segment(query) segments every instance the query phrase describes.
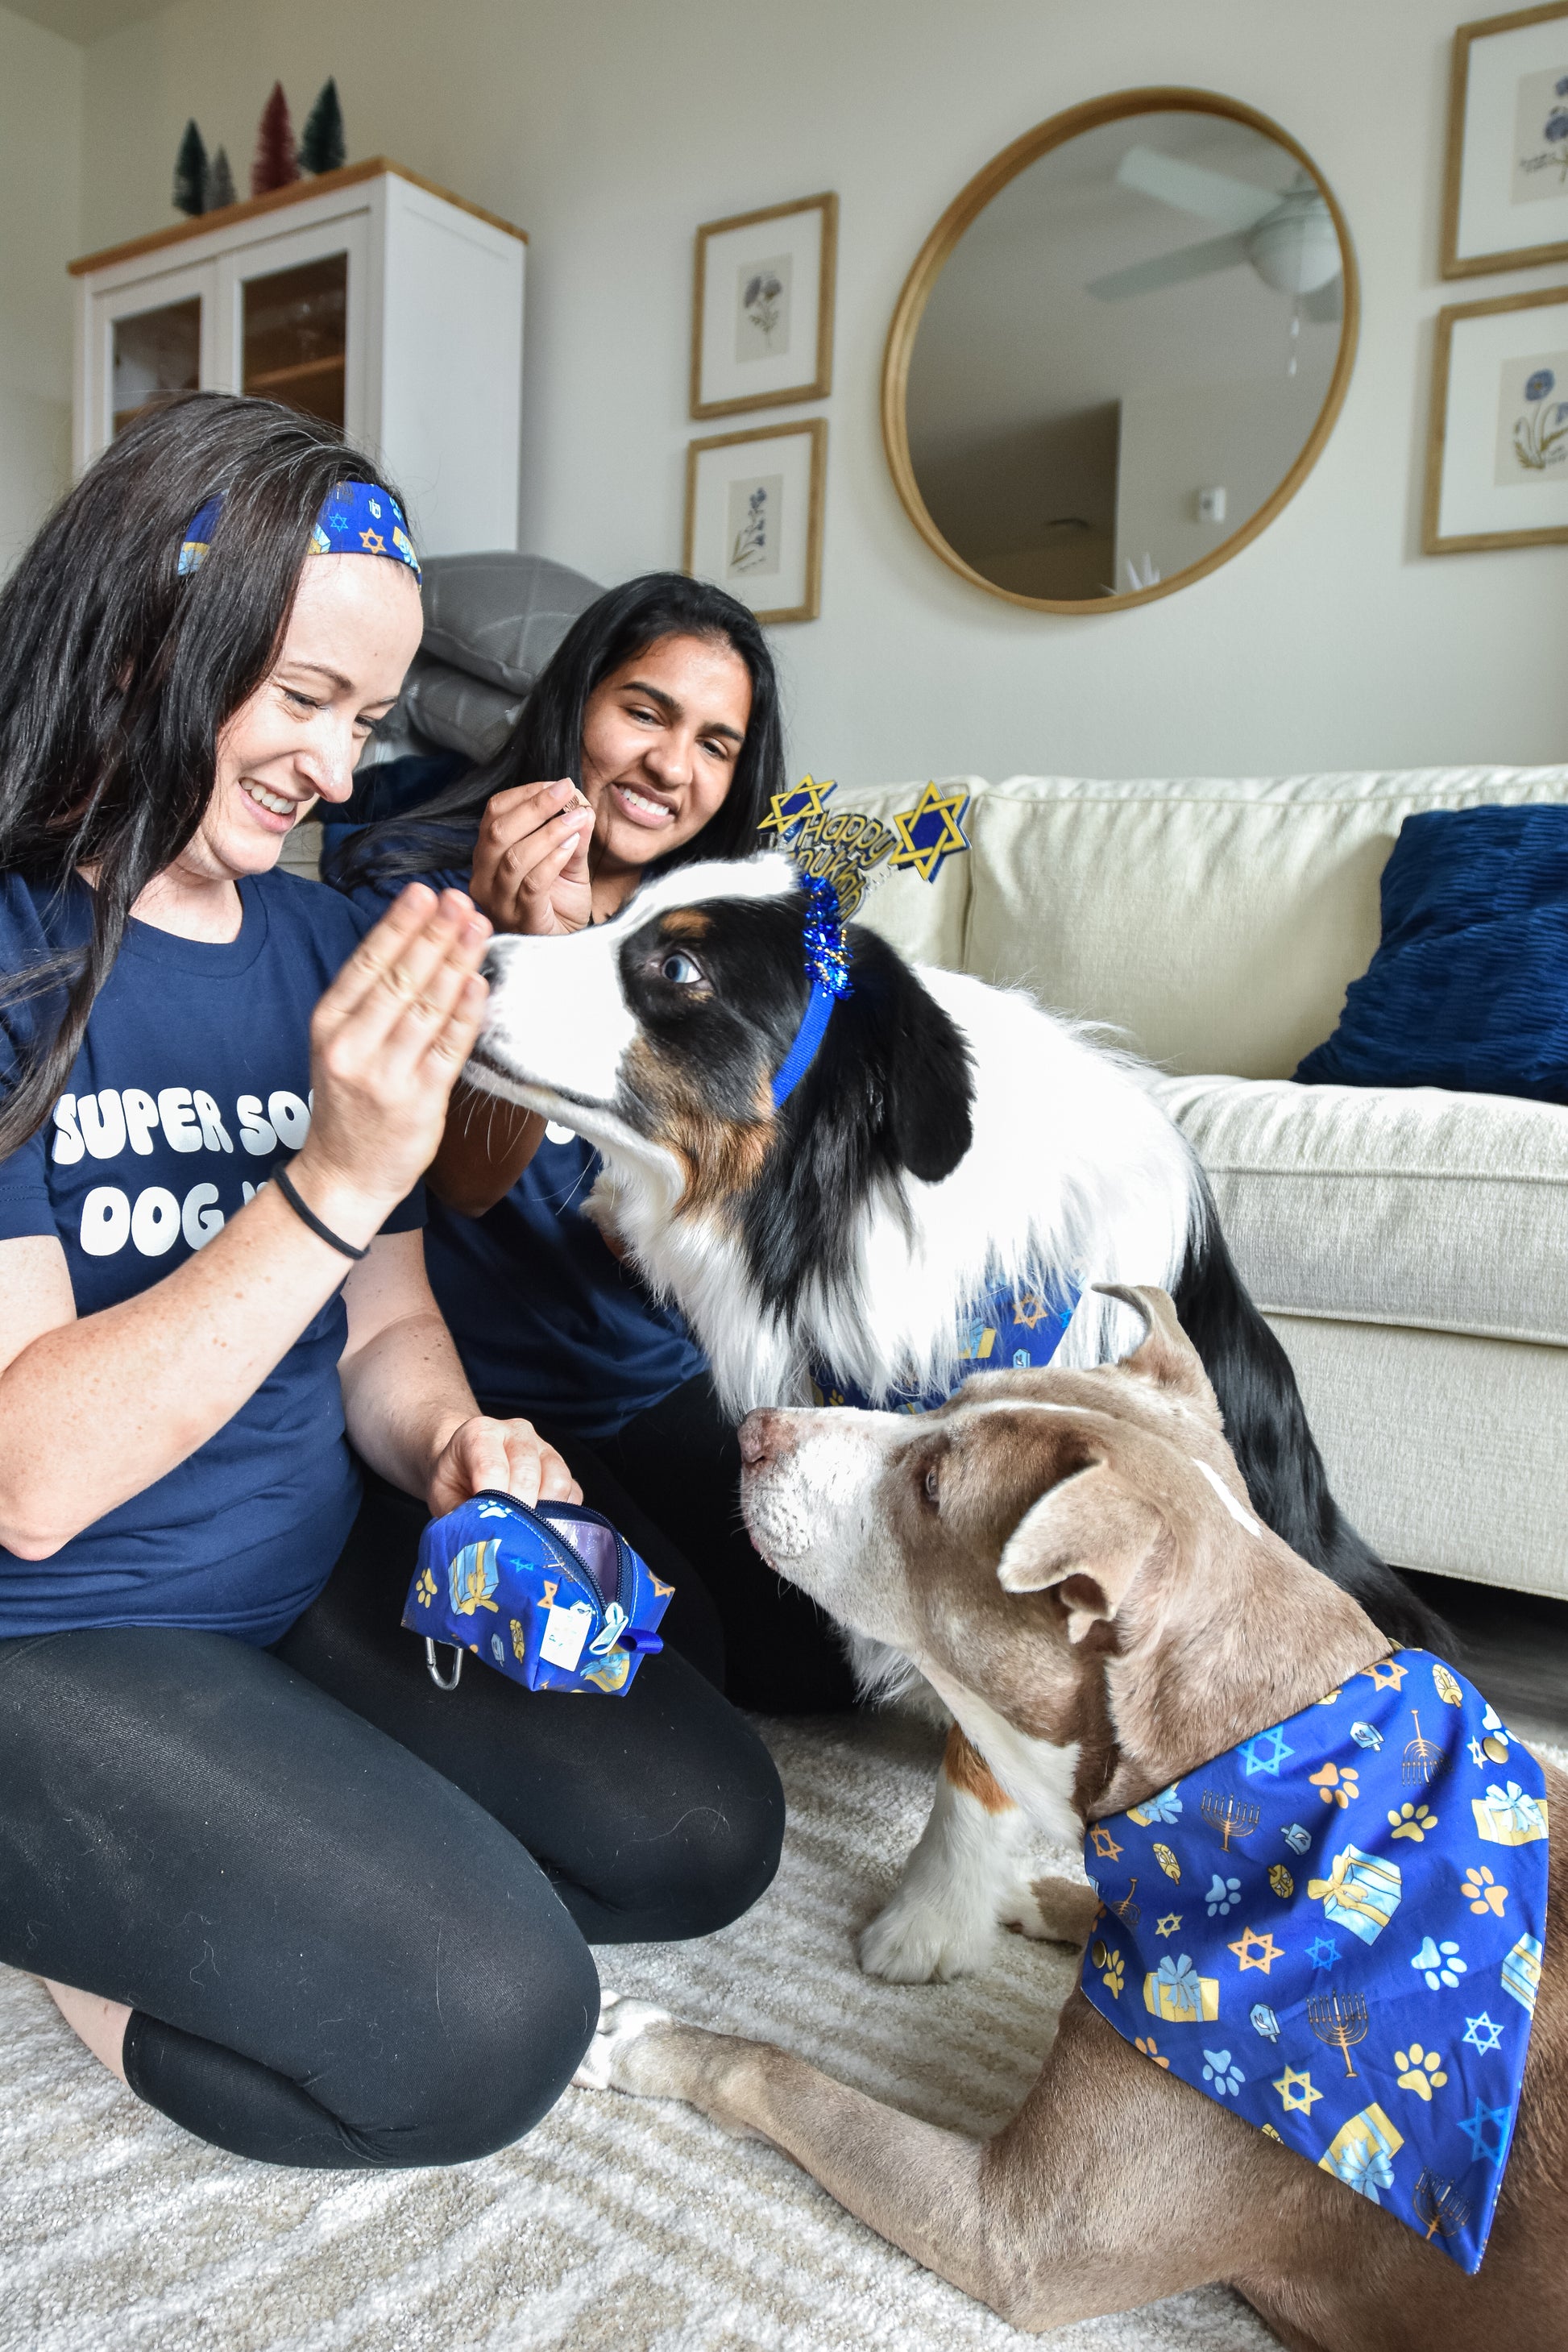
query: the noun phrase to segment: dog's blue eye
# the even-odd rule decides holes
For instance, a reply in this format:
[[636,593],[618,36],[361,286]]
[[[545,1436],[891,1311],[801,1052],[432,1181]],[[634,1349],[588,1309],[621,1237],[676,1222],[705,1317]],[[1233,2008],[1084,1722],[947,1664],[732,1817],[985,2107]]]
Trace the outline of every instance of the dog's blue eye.
[[681,951],[677,950],[668,954],[660,967],[661,977],[678,985],[690,985],[700,982],[703,976],[700,968],[691,957]]

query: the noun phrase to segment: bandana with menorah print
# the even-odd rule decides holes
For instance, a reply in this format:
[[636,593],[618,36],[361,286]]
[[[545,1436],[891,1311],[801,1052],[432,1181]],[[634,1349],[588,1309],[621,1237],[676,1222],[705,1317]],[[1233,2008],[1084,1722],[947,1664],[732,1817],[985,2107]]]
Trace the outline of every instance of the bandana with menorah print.
[[1092,1825],[1084,1861],[1101,1900],[1080,1979],[1090,2002],[1137,2051],[1384,2209],[1471,2273],[1479,2267],[1510,2150],[1541,1970],[1547,1905],[1548,1815],[1542,1769],[1469,1682],[1427,1652],[1405,1649],[1363,1670],[1283,1723],[1260,1731],[1127,1811]]

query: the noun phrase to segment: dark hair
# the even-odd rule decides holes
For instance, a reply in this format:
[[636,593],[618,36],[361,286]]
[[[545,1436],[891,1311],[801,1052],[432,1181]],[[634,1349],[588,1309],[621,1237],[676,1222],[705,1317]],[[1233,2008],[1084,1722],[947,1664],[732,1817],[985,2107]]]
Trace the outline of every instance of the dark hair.
[[581,786],[582,742],[586,704],[598,685],[658,641],[678,635],[726,641],[747,668],[752,685],[751,714],[726,800],[696,835],[649,866],[660,872],[698,858],[744,856],[757,846],[757,828],[773,795],[786,789],[779,690],[771,650],[752,613],[716,586],[677,573],[646,574],[608,591],[579,614],[535,682],[510,739],[494,759],[461,776],[416,812],[391,817],[357,834],[331,864],[331,877],[343,889],[368,881],[385,884],[413,874],[470,865],[486,803],[493,794],[519,783],[570,776]]
[[[216,740],[225,722],[264,680],[286,628],[317,513],[337,481],[352,475],[395,491],[329,424],[268,401],[197,393],[163,403],[127,428],[53,511],[0,594],[0,871],[16,871],[64,893],[82,864],[97,866],[89,944],[0,981],[0,1011],[47,996],[0,1111],[0,1158],[16,1150],[43,1124],[78,1053],[93,1003],[113,966],[134,900],[190,842],[214,792]],[[224,501],[205,562],[182,577],[178,561],[186,529],[201,507],[220,493]]]

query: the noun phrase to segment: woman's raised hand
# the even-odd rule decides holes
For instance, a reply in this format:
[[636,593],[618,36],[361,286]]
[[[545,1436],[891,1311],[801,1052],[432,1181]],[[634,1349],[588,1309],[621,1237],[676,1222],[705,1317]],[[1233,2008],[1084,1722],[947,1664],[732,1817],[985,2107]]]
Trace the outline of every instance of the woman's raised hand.
[[348,1240],[366,1240],[386,1213],[406,1194],[428,1165],[441,1139],[451,1090],[477,1036],[489,988],[478,972],[492,928],[462,892],[408,886],[359,947],[321,1000],[311,1022],[312,1116],[310,1131],[292,1172],[310,1205]]
[[593,807],[569,779],[516,786],[492,796],[487,806],[475,852],[470,885],[474,901],[499,931],[538,935],[577,931],[589,924],[592,913],[588,850],[594,829]]

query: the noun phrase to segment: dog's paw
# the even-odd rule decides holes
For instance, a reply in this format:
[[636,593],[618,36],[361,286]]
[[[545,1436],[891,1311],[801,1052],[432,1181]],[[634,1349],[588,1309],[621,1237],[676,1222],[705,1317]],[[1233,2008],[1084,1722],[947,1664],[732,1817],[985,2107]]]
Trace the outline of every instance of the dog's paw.
[[898,1984],[944,1981],[982,1970],[989,1963],[994,1946],[994,1923],[992,1918],[932,1899],[931,1894],[901,1886],[863,1933],[858,1951],[863,1972]]
[[650,2003],[624,1998],[607,1990],[602,1995],[601,2013],[595,2035],[573,2078],[575,2086],[598,2090],[614,2088],[636,2094],[645,2088],[631,2055],[635,2044],[652,2030],[674,2025],[669,2013]]

